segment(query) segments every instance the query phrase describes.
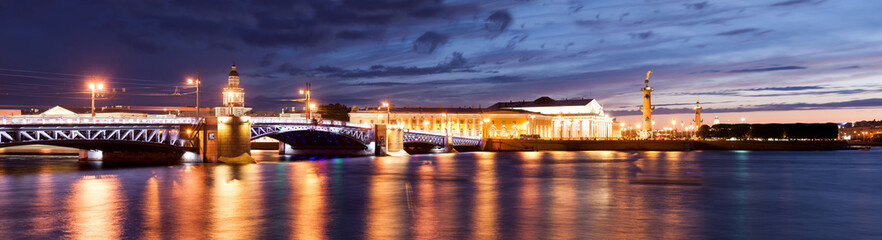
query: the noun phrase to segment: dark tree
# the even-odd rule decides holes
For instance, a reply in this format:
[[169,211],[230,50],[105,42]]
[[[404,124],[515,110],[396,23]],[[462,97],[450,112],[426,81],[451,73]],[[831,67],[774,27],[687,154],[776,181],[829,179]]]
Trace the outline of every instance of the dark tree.
[[707,125],[701,125],[697,131],[696,132],[696,137],[700,139],[704,139],[710,137],[710,127]]
[[320,114],[323,119],[327,119],[343,121],[349,121],[349,117],[348,113],[350,112],[350,108],[345,105],[338,103],[330,104],[320,105],[318,109],[318,113]]

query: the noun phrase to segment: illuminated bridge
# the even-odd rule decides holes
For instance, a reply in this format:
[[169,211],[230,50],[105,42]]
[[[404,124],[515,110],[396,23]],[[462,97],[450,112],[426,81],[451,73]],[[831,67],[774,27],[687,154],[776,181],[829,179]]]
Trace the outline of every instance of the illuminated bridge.
[[[250,145],[243,150],[244,146],[252,140],[263,137],[270,137],[280,141],[280,154],[380,155],[398,151],[409,145],[426,145],[444,149],[462,146],[478,147],[483,143],[481,138],[425,131],[402,129],[391,126],[365,124],[337,121],[263,117],[245,117],[232,119],[228,117],[212,117],[199,119],[182,117],[161,118],[157,117],[57,117],[17,116],[0,118],[0,148],[19,145],[40,144],[69,147],[81,149],[81,158],[90,158],[89,151],[102,153],[97,158],[106,157],[107,153],[128,152],[181,155],[185,158],[199,159],[198,155],[212,155],[211,151],[224,152],[225,148],[243,152],[250,151]],[[228,125],[235,121],[240,121],[236,128],[247,128],[246,133],[226,134],[232,129]]]

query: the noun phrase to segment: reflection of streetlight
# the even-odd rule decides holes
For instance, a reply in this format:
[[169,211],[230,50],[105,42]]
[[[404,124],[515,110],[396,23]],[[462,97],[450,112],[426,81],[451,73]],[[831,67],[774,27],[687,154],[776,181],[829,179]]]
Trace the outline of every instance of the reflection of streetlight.
[[89,83],[88,86],[91,91],[91,116],[94,117],[96,116],[95,109],[95,101],[96,93],[102,90],[103,90],[104,86],[103,83]]
[[197,72],[196,80],[187,78],[187,85],[191,84],[195,85],[196,89],[196,114],[197,120],[200,115],[199,103],[200,93],[200,86],[201,82],[199,76],[199,72]]

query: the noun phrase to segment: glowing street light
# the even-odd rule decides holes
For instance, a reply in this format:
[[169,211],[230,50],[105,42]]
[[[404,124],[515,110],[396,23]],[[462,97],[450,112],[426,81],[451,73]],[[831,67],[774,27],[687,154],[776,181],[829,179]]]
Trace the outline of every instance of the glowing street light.
[[311,84],[307,82],[305,91],[304,89],[299,90],[299,94],[301,95],[305,95],[305,100],[306,112],[306,118],[308,119],[312,119],[311,115],[311,111],[315,108],[315,104],[311,103]]
[[195,85],[196,89],[196,115],[197,119],[199,118],[200,114],[199,104],[200,100],[200,87],[201,83],[199,75],[199,72],[197,71],[196,79],[188,78],[187,80],[187,84],[190,85]]
[[386,124],[391,124],[391,116],[390,118],[391,110],[391,106],[388,100],[386,101],[381,103],[381,106],[387,109],[387,115]]
[[88,86],[91,92],[91,116],[94,117],[96,116],[95,109],[95,101],[96,93],[102,91],[104,87],[104,83],[89,83]]

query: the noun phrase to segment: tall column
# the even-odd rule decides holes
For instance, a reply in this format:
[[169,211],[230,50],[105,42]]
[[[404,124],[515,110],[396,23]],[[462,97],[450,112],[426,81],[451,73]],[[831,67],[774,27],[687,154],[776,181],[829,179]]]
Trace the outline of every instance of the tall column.
[[643,116],[643,123],[642,127],[644,131],[651,131],[652,126],[652,122],[651,113],[655,108],[651,105],[651,92],[654,90],[648,86],[649,81],[649,77],[652,71],[648,71],[645,81],[645,87],[640,90],[643,94],[643,105],[641,109]]

